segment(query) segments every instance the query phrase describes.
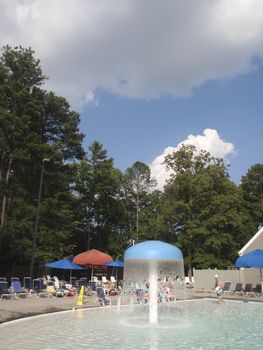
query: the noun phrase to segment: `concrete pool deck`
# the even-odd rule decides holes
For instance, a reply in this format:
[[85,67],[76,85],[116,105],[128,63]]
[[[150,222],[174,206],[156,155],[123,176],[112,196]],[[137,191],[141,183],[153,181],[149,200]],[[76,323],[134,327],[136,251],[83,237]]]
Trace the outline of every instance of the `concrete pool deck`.
[[[42,298],[25,298],[21,297],[18,299],[13,300],[5,299],[0,299],[0,323],[2,323],[21,318],[42,314],[71,310],[75,308],[88,308],[98,306],[95,302],[96,298],[95,296],[89,296],[85,298],[83,306],[77,306],[77,298],[62,297],[50,298],[40,297]],[[188,299],[211,298],[216,298],[214,294],[206,290],[196,290],[193,288],[185,288],[185,298]],[[224,295],[223,299],[229,300],[254,301],[263,302],[263,296],[258,297],[229,295]],[[112,306],[117,304],[117,296],[111,297]]]

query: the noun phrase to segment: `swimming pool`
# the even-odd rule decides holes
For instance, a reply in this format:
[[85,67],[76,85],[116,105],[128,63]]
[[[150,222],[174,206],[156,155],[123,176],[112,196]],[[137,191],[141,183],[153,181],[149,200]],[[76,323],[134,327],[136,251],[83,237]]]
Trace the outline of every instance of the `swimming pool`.
[[147,320],[146,311],[147,306],[137,306],[132,310],[128,307],[122,307],[118,313],[118,308],[88,309],[45,315],[12,322],[0,325],[0,333],[1,349],[8,350],[21,350],[36,349],[40,350],[81,349],[133,349],[142,350],[173,349],[202,350],[221,349],[241,350],[250,348],[262,350],[263,338],[262,326],[263,322],[263,304],[254,302],[238,302],[228,301],[221,303],[215,300],[199,300],[195,301],[189,301],[169,303],[169,308],[166,304],[160,309],[159,322],[155,325],[150,324]]

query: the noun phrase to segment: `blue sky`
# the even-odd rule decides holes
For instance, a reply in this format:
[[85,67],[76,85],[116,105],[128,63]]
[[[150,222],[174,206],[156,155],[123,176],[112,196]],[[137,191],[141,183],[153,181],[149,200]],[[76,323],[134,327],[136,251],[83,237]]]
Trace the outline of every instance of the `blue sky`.
[[115,162],[115,166],[124,170],[138,160],[149,165],[153,175],[158,179],[160,189],[169,175],[162,165],[165,155],[177,149],[183,143],[192,143],[199,149],[205,149],[214,156],[224,158],[230,165],[229,171],[232,180],[238,183],[252,165],[263,162],[262,148],[263,72],[263,0],[257,0],[147,0],[68,0],[65,7],[65,0],[0,0],[0,45],[32,47],[41,63],[44,74],[49,77],[45,87],[67,98],[73,109],[79,111],[81,118],[80,130],[86,134],[84,144],[85,150],[95,139],[101,143]]
[[176,98],[172,97],[162,97],[158,99],[148,101],[131,99],[115,96],[106,92],[98,92],[99,104],[87,107],[82,114],[81,129],[86,133],[85,144],[85,149],[95,140],[100,141],[108,151],[108,155],[113,158],[117,167],[124,170],[138,160],[148,164],[168,146],[175,146],[186,139],[189,134],[198,135],[203,134],[204,129],[209,128],[217,130],[221,139],[233,143],[236,152],[227,158],[230,166],[229,171],[231,178],[234,182],[239,183],[242,176],[246,174],[248,170],[252,165],[263,162],[263,138],[262,134],[263,128],[263,62],[258,60],[255,71],[237,76],[224,81],[210,81],[193,90],[190,96]]

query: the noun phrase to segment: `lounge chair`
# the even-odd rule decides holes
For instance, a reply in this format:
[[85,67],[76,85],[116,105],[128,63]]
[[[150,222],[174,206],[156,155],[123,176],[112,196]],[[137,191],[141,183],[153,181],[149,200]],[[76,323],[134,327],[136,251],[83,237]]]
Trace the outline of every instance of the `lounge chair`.
[[91,282],[95,282],[96,284],[99,283],[99,280],[97,276],[92,276],[91,281]]
[[[55,288],[56,296],[59,297],[63,297],[65,294],[64,290],[62,288],[62,282],[60,282],[57,276],[54,276],[54,280],[53,285]],[[69,289],[72,289],[72,285],[71,284]]]
[[24,277],[23,282],[23,286],[26,290],[30,291],[32,288],[32,281],[31,277]]
[[226,295],[227,294],[233,293],[234,292],[230,290],[231,283],[230,281],[226,281],[224,284],[222,291],[222,293]]
[[96,296],[95,303],[98,302],[99,302],[101,306],[104,306],[111,305],[111,300],[107,298],[106,298],[104,290],[102,287],[97,287],[96,290]]
[[93,294],[96,294],[96,283],[91,281],[89,282],[89,286]]
[[107,276],[102,276],[102,283],[104,284],[108,283],[108,281],[106,277]]
[[116,280],[114,276],[110,276],[110,280],[112,283],[116,283]]
[[51,282],[52,280],[51,276],[50,275],[46,275],[46,280],[47,282]]
[[85,288],[88,284],[87,278],[80,278],[79,285],[80,286],[85,286]]
[[15,296],[14,293],[10,292],[8,288],[8,283],[5,281],[0,281],[0,291],[1,299],[6,298],[14,299]]
[[78,286],[77,279],[76,277],[71,277],[70,279],[70,283],[72,287],[77,287]]
[[259,297],[257,296],[262,296],[262,288],[261,284],[256,284],[255,288],[252,288],[252,292],[256,295],[255,296]]
[[11,277],[11,283],[14,281],[19,281],[19,278],[17,277]]
[[233,290],[234,294],[239,295],[244,295],[244,291],[242,283],[236,283],[235,289]]
[[244,291],[244,295],[247,296],[255,296],[255,295],[252,290],[252,285],[251,283],[247,283],[245,286]]
[[22,289],[21,282],[16,280],[13,280],[11,284],[11,288],[14,294],[14,296],[17,300],[20,296],[27,297],[31,296],[30,295],[29,292],[24,289],[24,290]]
[[41,296],[46,297],[48,296],[46,290],[44,288],[43,284],[43,280],[41,279],[34,279],[33,282],[33,287],[31,291],[30,292],[31,296],[36,296],[34,297],[39,298]]

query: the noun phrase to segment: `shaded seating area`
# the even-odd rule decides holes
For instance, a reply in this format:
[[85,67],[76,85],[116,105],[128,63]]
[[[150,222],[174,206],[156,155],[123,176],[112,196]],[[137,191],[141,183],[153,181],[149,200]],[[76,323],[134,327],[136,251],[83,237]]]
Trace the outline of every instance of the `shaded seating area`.
[[[121,287],[117,288],[119,284],[117,280],[118,273],[116,269],[116,280],[113,275],[113,271],[110,273],[109,268],[122,267],[123,267],[123,263],[119,261],[113,261],[112,257],[95,249],[92,249],[75,256],[74,260],[78,263],[73,263],[71,258],[67,259],[67,258],[45,263],[44,267],[51,270],[45,270],[45,275],[34,279],[28,276],[22,277],[22,286],[18,277],[12,277],[8,289],[8,285],[5,277],[2,278],[4,284],[1,295],[5,298],[12,298],[33,297],[37,298],[42,297],[61,297],[65,296],[72,297],[76,296],[79,292],[81,287],[84,286],[84,291],[85,295],[94,295],[98,296],[97,288],[101,287],[103,290],[104,296],[110,295],[114,296],[121,292]],[[52,269],[68,270],[71,274],[67,274],[63,271],[54,275]],[[71,275],[73,270],[81,270],[76,273],[79,277],[72,277]],[[114,263],[108,268],[107,263]],[[91,274],[86,270],[91,268]],[[104,304],[108,304],[108,301],[104,300]],[[65,276],[67,276],[68,280],[64,280]],[[16,293],[12,293],[14,289]],[[81,262],[78,261],[80,258]]]

